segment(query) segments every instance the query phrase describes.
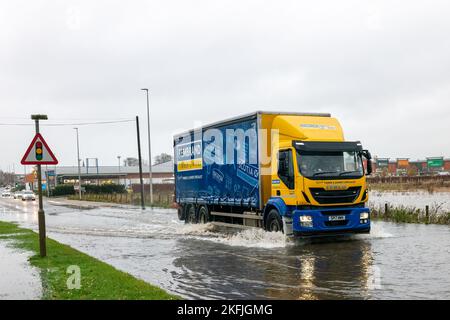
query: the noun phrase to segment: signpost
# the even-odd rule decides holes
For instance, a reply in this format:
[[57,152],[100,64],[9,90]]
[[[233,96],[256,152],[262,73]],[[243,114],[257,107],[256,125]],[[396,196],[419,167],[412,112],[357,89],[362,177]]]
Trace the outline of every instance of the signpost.
[[39,202],[38,218],[39,230],[40,256],[45,257],[46,255],[46,239],[45,216],[43,208],[42,191],[43,187],[42,184],[41,165],[58,164],[58,161],[39,132],[39,120],[46,120],[48,119],[46,115],[32,115],[31,119],[35,121],[36,134],[24,155],[21,161],[21,164],[26,165],[37,165],[38,192]]
[[427,158],[427,164],[428,168],[442,168],[444,165],[444,161],[443,157],[436,157],[432,158]]

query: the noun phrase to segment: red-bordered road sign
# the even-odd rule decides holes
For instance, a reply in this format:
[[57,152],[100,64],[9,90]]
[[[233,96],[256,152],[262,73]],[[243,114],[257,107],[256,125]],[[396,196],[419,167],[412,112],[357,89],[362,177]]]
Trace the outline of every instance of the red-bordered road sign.
[[21,161],[21,164],[26,165],[31,165],[42,164],[46,165],[53,164],[53,165],[58,164],[58,161],[40,133],[37,133],[33,139],[31,143]]

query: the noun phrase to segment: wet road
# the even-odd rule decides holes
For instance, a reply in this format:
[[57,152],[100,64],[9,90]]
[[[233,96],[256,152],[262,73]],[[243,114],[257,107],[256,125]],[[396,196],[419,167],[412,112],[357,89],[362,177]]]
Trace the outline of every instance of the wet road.
[[[286,242],[282,234],[265,232],[261,230],[248,230],[236,233],[219,232],[209,225],[186,225],[178,221],[175,211],[162,209],[143,212],[139,209],[118,207],[109,208],[101,207],[85,210],[47,203],[45,204],[48,234],[52,238],[72,246],[147,281],[188,298],[298,299],[450,299],[450,230],[449,226],[400,224],[375,222],[371,235],[360,235],[345,240],[320,243],[298,242]],[[26,227],[36,228],[37,218],[37,207],[36,203],[0,198],[0,220],[15,221]]]

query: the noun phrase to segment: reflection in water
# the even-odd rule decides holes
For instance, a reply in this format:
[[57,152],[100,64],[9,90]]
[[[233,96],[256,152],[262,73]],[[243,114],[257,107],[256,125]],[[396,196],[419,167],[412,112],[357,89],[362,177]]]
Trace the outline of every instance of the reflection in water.
[[192,297],[227,298],[302,299],[327,299],[370,298],[370,289],[369,282],[373,258],[370,243],[362,240],[355,240],[327,243],[295,243],[284,248],[272,249],[259,249],[252,248],[219,246],[208,241],[190,240],[192,241],[177,241],[178,258],[174,259],[174,271],[172,275],[176,280],[179,286],[175,291],[181,291]]

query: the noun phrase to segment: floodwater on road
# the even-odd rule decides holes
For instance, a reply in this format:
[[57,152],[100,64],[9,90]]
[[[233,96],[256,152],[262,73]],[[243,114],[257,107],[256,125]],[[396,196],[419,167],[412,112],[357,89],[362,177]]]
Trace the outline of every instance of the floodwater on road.
[[[45,203],[48,236],[71,246],[144,280],[187,298],[236,299],[450,299],[450,293],[450,230],[449,226],[400,224],[373,221],[371,234],[317,243],[308,241],[286,241],[282,233],[268,233],[261,230],[247,230],[233,233],[215,230],[211,225],[186,225],[178,220],[175,210],[156,209],[143,211],[128,207],[98,207],[86,210]],[[0,220],[19,222],[22,226],[37,229],[37,205],[32,202],[24,202],[11,199],[0,199]]]

